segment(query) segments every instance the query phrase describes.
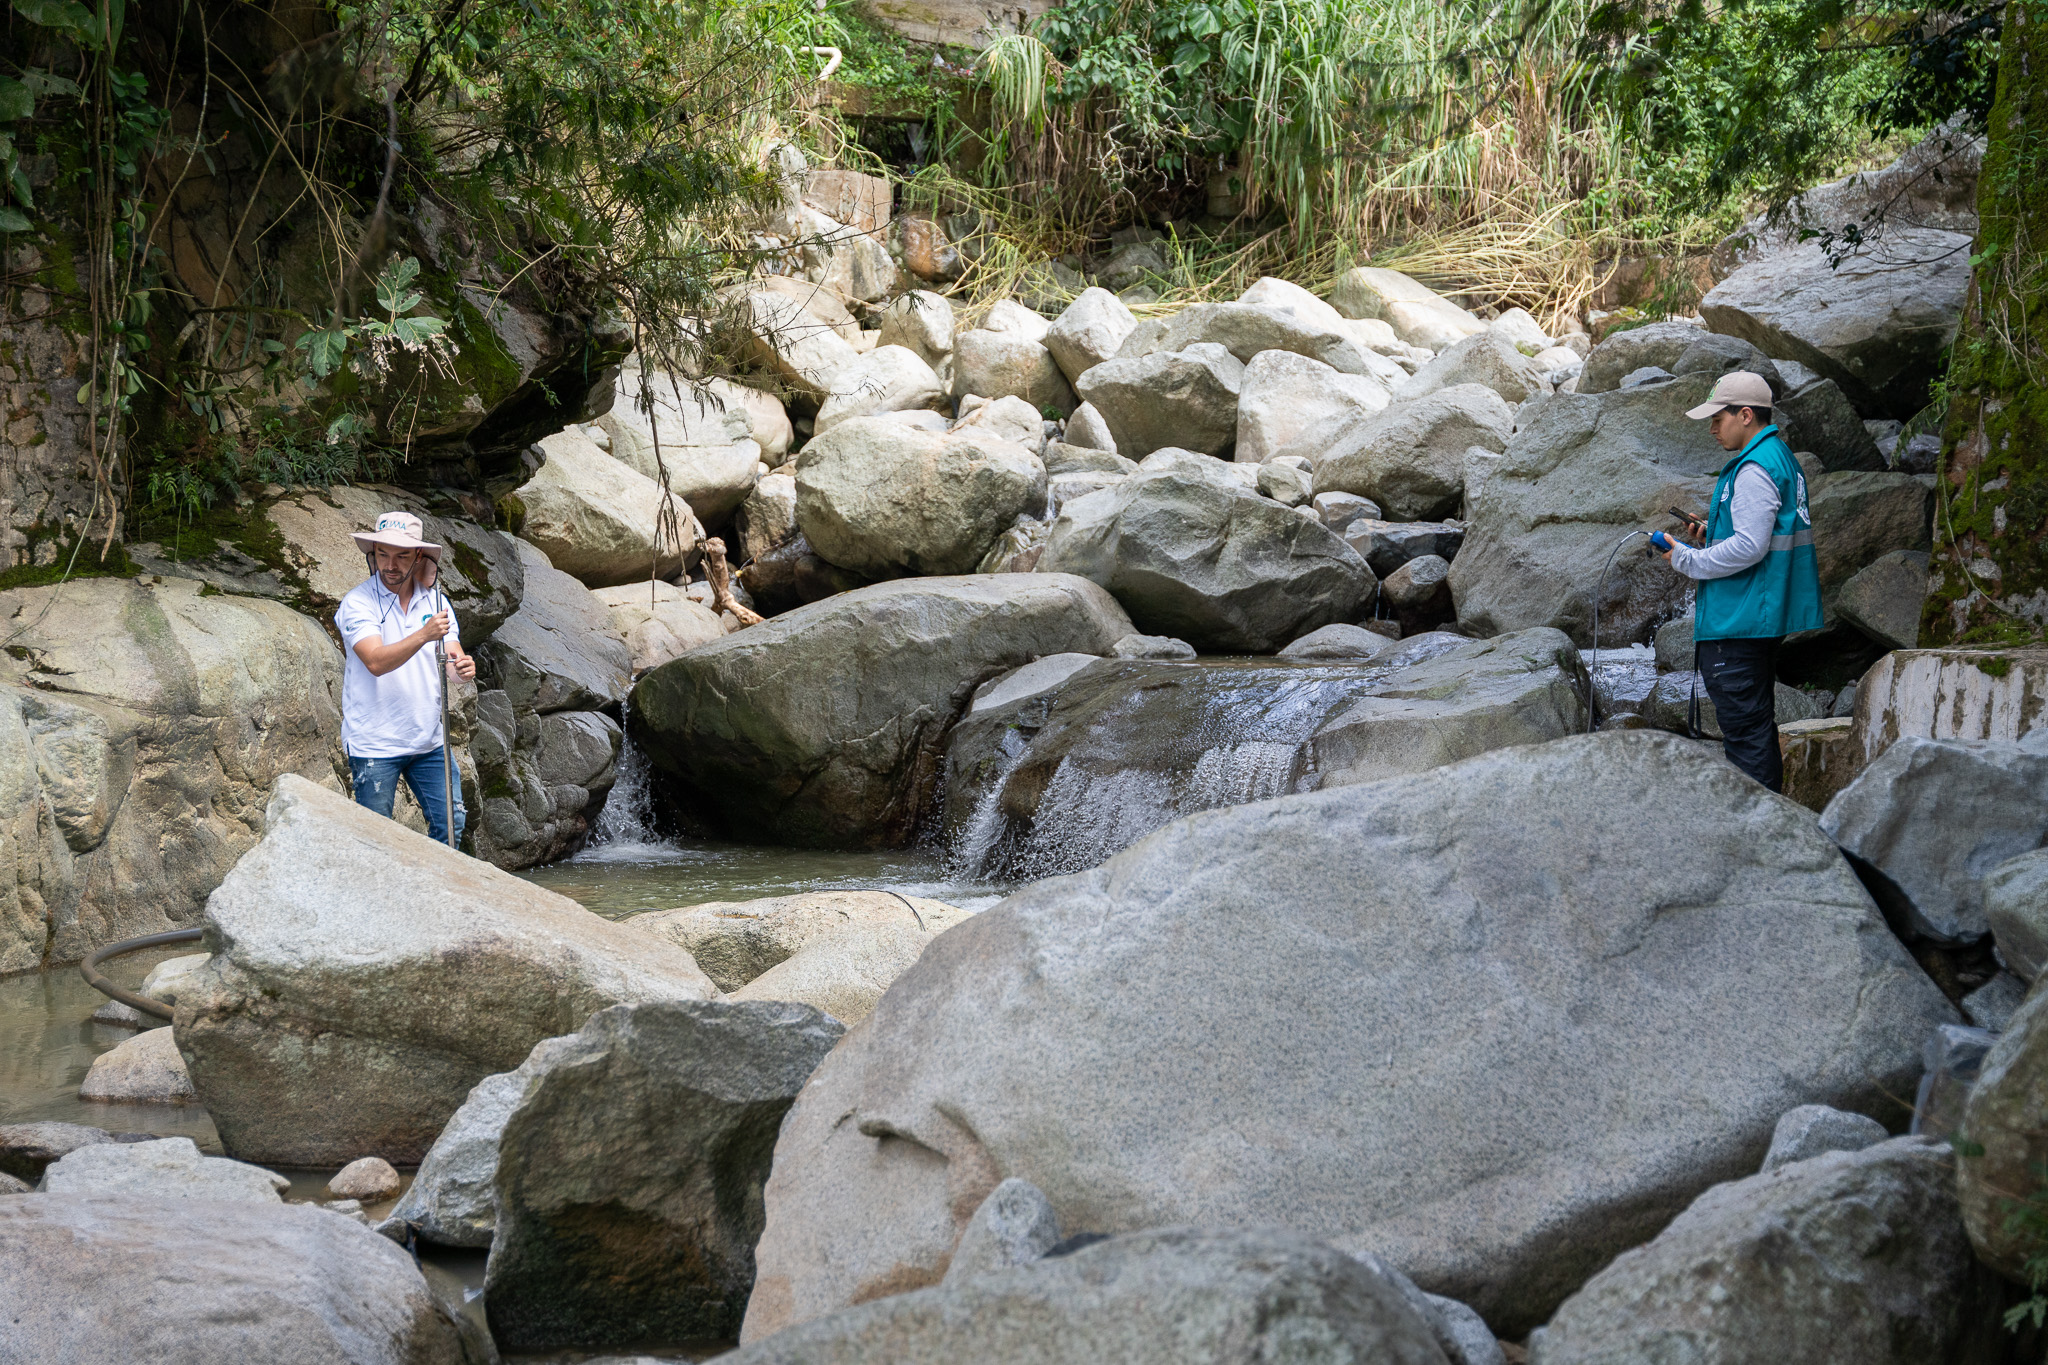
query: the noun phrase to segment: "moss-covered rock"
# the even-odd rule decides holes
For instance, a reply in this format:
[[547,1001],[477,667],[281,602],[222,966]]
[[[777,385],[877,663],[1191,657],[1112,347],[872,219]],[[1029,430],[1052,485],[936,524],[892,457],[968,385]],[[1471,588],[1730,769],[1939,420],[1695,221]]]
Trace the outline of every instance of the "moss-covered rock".
[[1922,644],[2019,644],[2040,638],[2048,613],[2048,387],[2042,383],[2048,280],[2042,254],[2048,238],[2048,9],[2034,0],[2019,0],[2006,6],[1998,85],[1978,194],[1977,278],[1951,366],[1932,583],[1922,623]]

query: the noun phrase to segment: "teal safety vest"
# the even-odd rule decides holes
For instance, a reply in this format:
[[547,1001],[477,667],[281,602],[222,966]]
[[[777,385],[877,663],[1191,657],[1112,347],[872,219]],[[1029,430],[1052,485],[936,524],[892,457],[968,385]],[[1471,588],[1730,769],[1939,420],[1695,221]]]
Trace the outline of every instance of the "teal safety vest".
[[1755,564],[1728,577],[1701,581],[1697,588],[1695,637],[1699,640],[1776,638],[1821,627],[1824,621],[1805,475],[1774,424],[1759,432],[1720,472],[1708,521],[1706,542],[1709,546],[1732,535],[1732,493],[1737,473],[1745,463],[1755,463],[1777,486],[1780,504],[1765,557]]

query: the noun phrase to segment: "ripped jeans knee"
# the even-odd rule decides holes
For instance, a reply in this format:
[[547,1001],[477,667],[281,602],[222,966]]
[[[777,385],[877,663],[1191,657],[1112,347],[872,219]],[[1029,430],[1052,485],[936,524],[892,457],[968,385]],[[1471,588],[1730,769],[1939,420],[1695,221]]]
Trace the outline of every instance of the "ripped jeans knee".
[[439,746],[424,753],[397,757],[365,758],[349,755],[353,792],[356,803],[389,819],[393,813],[399,780],[403,779],[412,792],[425,817],[430,836],[437,842],[448,842],[447,825],[452,813],[454,840],[458,845],[466,824],[466,812],[461,797],[459,778],[454,785],[452,808],[443,770],[442,750]]

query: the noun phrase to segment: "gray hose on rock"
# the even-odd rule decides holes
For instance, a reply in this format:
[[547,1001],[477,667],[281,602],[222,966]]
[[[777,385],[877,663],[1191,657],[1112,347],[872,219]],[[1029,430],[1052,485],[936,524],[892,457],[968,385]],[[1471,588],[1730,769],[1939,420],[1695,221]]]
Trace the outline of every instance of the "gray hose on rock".
[[121,941],[101,947],[87,956],[80,964],[80,971],[87,983],[100,992],[143,1013],[167,1020],[173,1017],[172,1009],[160,1001],[114,985],[97,971],[98,964],[110,958],[157,946],[196,941],[202,937],[204,930],[192,928],[169,931]]

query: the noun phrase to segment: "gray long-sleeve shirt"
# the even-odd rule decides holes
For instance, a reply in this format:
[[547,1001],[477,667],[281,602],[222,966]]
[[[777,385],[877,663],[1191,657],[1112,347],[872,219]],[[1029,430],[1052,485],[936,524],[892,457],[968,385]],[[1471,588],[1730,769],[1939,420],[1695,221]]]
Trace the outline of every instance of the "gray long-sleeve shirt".
[[1708,546],[1697,550],[1675,542],[1671,558],[1672,567],[1695,580],[1721,579],[1760,562],[1766,556],[1781,502],[1774,479],[1754,462],[1743,465],[1736,475],[1731,495],[1730,513],[1732,525],[1731,534]]

